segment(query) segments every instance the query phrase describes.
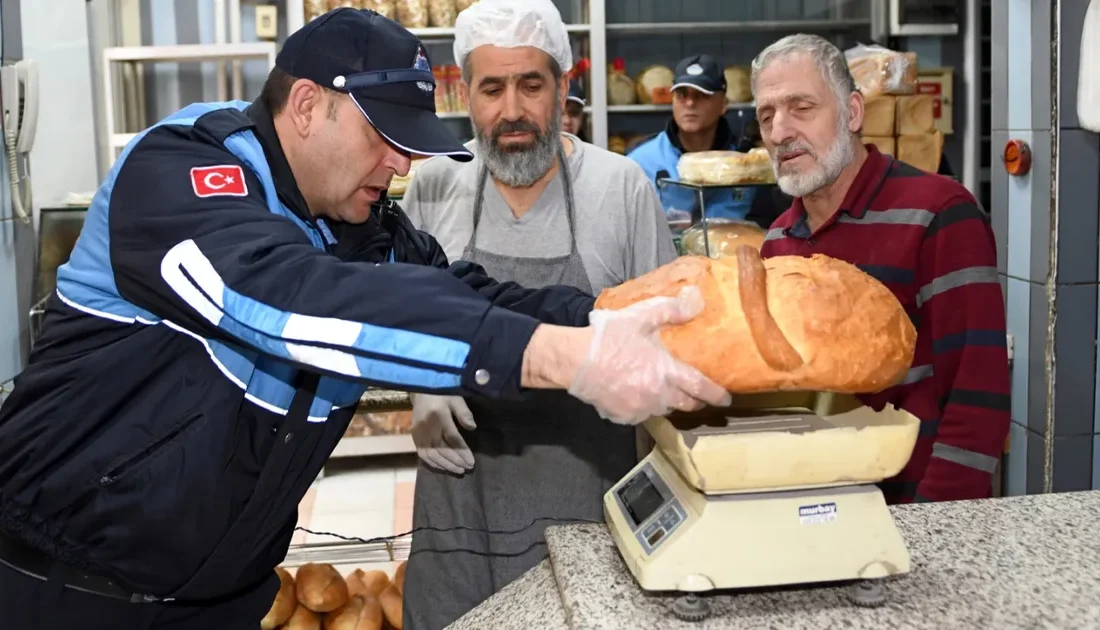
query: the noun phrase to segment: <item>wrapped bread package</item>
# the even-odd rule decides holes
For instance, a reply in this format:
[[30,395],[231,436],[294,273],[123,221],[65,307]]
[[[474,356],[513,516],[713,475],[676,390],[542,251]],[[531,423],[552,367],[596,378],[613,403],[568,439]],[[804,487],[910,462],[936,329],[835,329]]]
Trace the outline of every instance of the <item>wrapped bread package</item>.
[[[921,134],[935,132],[934,97],[929,94],[917,94],[913,95],[896,97],[896,135]],[[875,133],[867,135],[888,135]]]
[[664,327],[660,337],[670,353],[733,393],[804,390],[846,393],[873,393],[901,383],[913,360],[917,331],[901,304],[888,288],[850,263],[822,255],[809,257],[779,256],[764,260],[752,247],[742,246],[734,257],[714,259],[696,256],[683,256],[642,276],[601,292],[594,308],[619,310],[651,297],[675,297],[686,287],[696,287],[705,303],[702,312],[688,323]]
[[397,15],[396,0],[359,0],[359,8],[372,10],[392,20],[397,20]]
[[931,133],[902,135],[897,136],[897,143],[896,158],[901,161],[927,172],[936,173],[939,169],[943,151],[943,134],[937,130]]
[[447,28],[454,27],[457,13],[454,0],[428,0],[428,22],[431,27]]
[[653,65],[644,69],[635,79],[635,84],[639,103],[646,104],[667,105],[672,103],[671,88],[675,80],[675,74],[672,69],[661,65]]
[[755,148],[746,153],[734,151],[706,151],[685,153],[678,161],[677,170],[680,181],[698,185],[730,185],[774,182],[774,174],[770,157],[765,148]]
[[456,13],[460,13],[474,4],[479,0],[454,0],[455,7]]
[[894,51],[880,46],[868,46],[860,45],[844,52],[848,65],[857,87],[866,99],[883,94],[904,95],[916,93],[918,80],[918,61],[915,53]]
[[396,21],[407,29],[418,28],[424,28],[428,26],[428,0],[394,0],[396,11]]
[[708,248],[710,257],[715,258],[735,255],[738,247],[747,245],[758,250],[762,247],[766,232],[753,222],[728,219],[716,218],[708,220],[705,227],[700,223],[692,226],[683,232],[681,243],[685,255],[707,256]]
[[750,69],[744,66],[730,66],[725,68],[724,75],[727,84],[726,91],[726,95],[728,103],[747,103],[753,101],[750,82]]
[[894,156],[896,155],[896,139],[892,136],[887,137],[877,136],[863,136],[862,141],[866,144],[872,144],[876,146],[882,154]]
[[889,95],[882,95],[866,99],[863,124],[861,133],[867,136],[890,137],[895,136],[897,97]]

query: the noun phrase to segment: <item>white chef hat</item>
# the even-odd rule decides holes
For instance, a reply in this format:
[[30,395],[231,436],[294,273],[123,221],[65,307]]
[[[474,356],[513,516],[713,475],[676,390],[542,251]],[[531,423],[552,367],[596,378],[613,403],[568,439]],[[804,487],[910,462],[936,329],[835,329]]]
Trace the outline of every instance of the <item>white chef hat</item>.
[[466,57],[475,49],[486,44],[503,48],[533,47],[543,51],[558,63],[562,72],[569,72],[574,64],[569,36],[558,9],[551,0],[481,0],[458,14],[455,25],[454,58],[457,65],[462,68]]

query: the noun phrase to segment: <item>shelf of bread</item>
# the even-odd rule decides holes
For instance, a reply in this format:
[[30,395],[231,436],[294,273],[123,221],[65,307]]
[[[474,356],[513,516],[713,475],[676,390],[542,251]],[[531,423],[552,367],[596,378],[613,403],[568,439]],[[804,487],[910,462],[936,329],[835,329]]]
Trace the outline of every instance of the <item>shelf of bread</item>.
[[[479,0],[305,0],[304,5],[305,21],[307,22],[335,8],[346,7],[373,10],[399,23],[422,40],[453,38],[455,33],[454,25],[458,14]],[[588,24],[567,24],[566,28],[569,33],[587,33],[591,28]]]
[[[358,568],[346,569],[338,564],[313,560],[302,562],[292,556],[302,550],[291,547],[286,563],[275,569],[280,581],[280,587],[270,608],[260,624],[262,630],[400,630],[403,626],[403,589],[405,562],[401,562],[391,571]],[[335,545],[346,547],[345,553],[356,554],[350,545]]]
[[942,90],[921,89],[919,59],[915,53],[903,53],[876,46],[858,46],[845,52],[850,69],[859,89],[865,97],[864,119],[861,134],[864,142],[875,145],[880,151],[918,168],[934,173],[939,170],[944,141],[942,129],[938,128],[937,121],[942,119],[943,101]]

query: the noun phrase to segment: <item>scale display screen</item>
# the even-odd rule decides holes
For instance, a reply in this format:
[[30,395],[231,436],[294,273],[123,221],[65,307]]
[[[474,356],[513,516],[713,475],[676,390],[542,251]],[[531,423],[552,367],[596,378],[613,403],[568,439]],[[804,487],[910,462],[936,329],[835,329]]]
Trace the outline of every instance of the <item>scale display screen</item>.
[[620,501],[626,508],[633,521],[633,525],[635,529],[661,507],[665,499],[646,473],[640,472],[621,486],[617,491]]

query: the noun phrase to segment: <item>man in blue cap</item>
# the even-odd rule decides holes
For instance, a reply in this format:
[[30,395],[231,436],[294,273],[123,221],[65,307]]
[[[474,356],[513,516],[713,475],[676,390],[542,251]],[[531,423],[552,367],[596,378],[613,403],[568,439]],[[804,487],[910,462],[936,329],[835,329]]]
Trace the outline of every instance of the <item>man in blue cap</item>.
[[[738,150],[738,140],[724,116],[727,110],[726,85],[723,65],[710,56],[704,54],[691,56],[680,61],[676,68],[672,92],[673,98],[672,115],[663,131],[633,149],[627,156],[639,163],[656,187],[660,178],[677,179],[677,164],[684,153],[717,150]],[[743,219],[751,208],[753,191],[748,188],[708,190],[703,196],[708,217]],[[686,188],[669,186],[659,190],[663,204],[670,218],[698,218],[699,210],[695,192]]]
[[569,86],[565,106],[562,112],[562,131],[576,136],[584,142],[588,142],[586,115],[584,111],[586,104],[583,90],[576,80],[571,80]]
[[257,102],[193,104],[151,127],[127,146],[97,192],[69,262],[60,269],[40,340],[0,414],[0,615],[5,629],[254,629],[271,605],[279,583],[272,569],[284,558],[297,518],[297,505],[342,436],[367,385],[422,393],[518,399],[527,388],[566,389],[614,422],[633,424],[655,414],[728,402],[728,395],[696,371],[674,360],[658,341],[659,326],[688,320],[703,308],[698,292],[613,313],[592,310],[593,298],[573,288],[553,286],[537,291],[491,280],[477,264],[449,265],[436,240],[414,229],[399,208],[384,200],[391,177],[408,172],[411,153],[471,159],[435,116],[430,62],[419,40],[395,23],[371,11],[337,8],[289,36]]

